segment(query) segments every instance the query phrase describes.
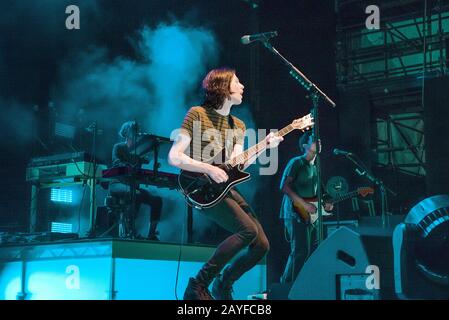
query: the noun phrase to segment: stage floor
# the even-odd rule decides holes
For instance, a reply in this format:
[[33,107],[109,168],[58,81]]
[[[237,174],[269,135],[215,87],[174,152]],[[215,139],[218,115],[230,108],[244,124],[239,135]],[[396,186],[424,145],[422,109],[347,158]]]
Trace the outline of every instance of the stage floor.
[[[10,244],[0,246],[0,299],[15,300],[15,299],[40,300],[56,299],[85,300],[91,299],[98,300],[168,300],[181,299],[190,276],[194,276],[203,264],[212,254],[215,247],[188,244],[182,246],[178,244],[137,240],[107,239],[106,238],[70,241],[57,241],[42,243]],[[234,298],[245,300],[250,295],[261,293],[266,289],[266,262],[262,261],[242,277],[234,286]]]

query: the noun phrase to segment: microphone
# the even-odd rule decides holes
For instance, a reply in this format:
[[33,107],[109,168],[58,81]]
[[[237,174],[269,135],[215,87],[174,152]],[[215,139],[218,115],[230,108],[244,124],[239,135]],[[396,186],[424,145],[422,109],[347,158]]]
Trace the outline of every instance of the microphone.
[[335,148],[333,150],[333,154],[336,155],[352,156],[353,154],[350,152],[342,150]]
[[265,41],[278,35],[277,31],[272,31],[268,32],[250,35],[245,35],[241,37],[241,43],[245,45],[255,41]]

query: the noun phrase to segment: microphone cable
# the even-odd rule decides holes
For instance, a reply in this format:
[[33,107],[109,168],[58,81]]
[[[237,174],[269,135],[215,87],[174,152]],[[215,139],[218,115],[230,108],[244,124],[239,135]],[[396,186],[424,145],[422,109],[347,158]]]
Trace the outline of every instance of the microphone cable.
[[174,292],[176,300],[179,300],[177,292],[179,276],[180,267],[182,254],[183,245],[185,240],[185,226],[188,214],[189,206],[189,204],[187,203],[183,221],[182,225],[181,242],[179,249],[178,259],[177,266],[176,276],[175,281],[175,288]]

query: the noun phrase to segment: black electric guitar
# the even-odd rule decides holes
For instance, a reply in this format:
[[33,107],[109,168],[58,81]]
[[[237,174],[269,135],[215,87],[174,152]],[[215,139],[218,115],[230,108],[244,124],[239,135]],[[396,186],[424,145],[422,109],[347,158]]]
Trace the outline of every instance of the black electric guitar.
[[[184,195],[187,202],[191,205],[199,209],[212,207],[220,202],[226,195],[229,190],[234,186],[250,179],[250,174],[246,172],[242,171],[245,163],[255,156],[259,156],[267,147],[267,142],[264,138],[264,140],[246,150],[240,154],[217,166],[225,171],[230,179],[223,183],[217,183],[210,178],[207,174],[193,172],[182,170],[178,177],[178,181],[181,191]],[[295,120],[290,124],[276,133],[276,136],[284,136],[296,129],[304,131],[309,129],[314,125],[312,116],[309,114],[301,118]],[[221,152],[213,159],[221,159]],[[215,165],[213,160],[208,163]]]

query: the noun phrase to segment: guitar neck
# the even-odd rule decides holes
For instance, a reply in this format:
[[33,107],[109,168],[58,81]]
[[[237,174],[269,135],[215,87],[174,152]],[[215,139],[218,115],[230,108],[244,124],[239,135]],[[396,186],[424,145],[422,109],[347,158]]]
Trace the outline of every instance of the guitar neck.
[[358,191],[356,190],[345,194],[332,199],[331,202],[332,204],[336,204],[337,203],[348,199],[353,197],[358,194]]
[[[255,156],[259,156],[262,152],[266,150],[268,145],[266,140],[264,138],[264,140],[253,146],[249,148],[238,156],[232,158],[228,161],[225,163],[229,164],[234,167],[235,166],[240,165],[246,163],[250,159]],[[279,137],[282,137],[293,131],[295,128],[290,124],[285,127],[277,132],[275,135]]]

